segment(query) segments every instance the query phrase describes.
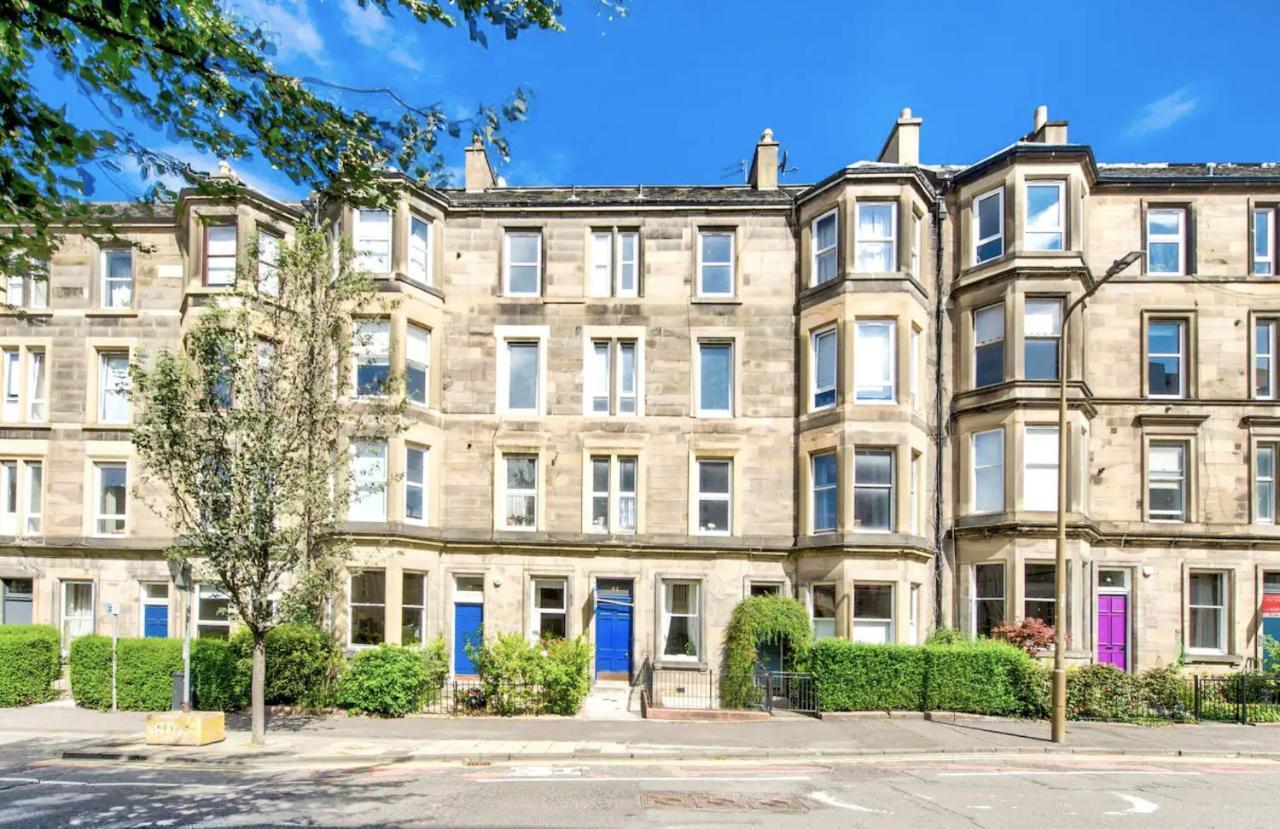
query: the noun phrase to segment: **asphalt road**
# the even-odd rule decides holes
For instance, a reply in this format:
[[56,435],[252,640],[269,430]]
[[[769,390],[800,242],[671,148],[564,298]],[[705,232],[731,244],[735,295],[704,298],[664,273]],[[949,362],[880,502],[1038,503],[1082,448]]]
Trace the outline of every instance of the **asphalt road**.
[[11,754],[0,755],[0,826],[136,827],[141,826],[673,826],[1016,827],[1150,826],[1155,827],[1274,827],[1279,823],[1275,804],[1280,765],[1274,761],[1076,756],[942,756],[850,761],[747,763],[740,762],[445,765],[428,763],[339,769],[277,767],[248,771],[76,761]]

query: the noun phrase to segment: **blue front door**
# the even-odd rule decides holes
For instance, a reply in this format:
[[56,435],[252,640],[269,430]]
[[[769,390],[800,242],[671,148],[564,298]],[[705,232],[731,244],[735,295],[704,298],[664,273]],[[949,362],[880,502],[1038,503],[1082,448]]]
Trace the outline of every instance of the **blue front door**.
[[167,638],[169,634],[168,617],[168,605],[146,604],[144,608],[144,616],[143,621],[144,637],[151,638]]
[[599,679],[630,679],[631,668],[632,618],[632,604],[631,583],[615,580],[601,580],[597,585],[596,610],[596,672]]
[[467,651],[467,645],[479,649],[483,640],[483,603],[455,603],[454,635],[454,675],[476,675],[477,670]]

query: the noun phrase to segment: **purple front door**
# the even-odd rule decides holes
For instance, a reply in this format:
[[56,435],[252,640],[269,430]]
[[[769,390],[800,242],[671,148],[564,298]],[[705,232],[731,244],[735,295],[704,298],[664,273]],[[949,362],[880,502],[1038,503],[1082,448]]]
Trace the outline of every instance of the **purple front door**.
[[1128,594],[1100,594],[1098,610],[1098,662],[1113,665],[1121,670],[1127,670],[1127,606]]

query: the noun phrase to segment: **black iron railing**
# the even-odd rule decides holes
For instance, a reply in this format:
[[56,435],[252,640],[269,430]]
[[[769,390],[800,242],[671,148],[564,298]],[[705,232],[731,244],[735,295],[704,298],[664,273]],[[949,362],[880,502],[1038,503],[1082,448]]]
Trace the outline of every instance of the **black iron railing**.
[[428,698],[424,713],[460,716],[503,716],[534,715],[548,712],[549,700],[546,688],[536,684],[471,680],[445,680]]
[[773,671],[758,665],[756,675],[757,686],[761,689],[762,704],[765,710],[771,713],[778,710],[784,710],[821,716],[821,705],[817,685],[812,674],[794,671]]
[[701,670],[658,667],[646,662],[642,668],[641,675],[646,704],[657,708],[696,710],[707,710],[719,707],[718,690],[715,672],[709,669]]
[[1257,672],[1237,672],[1228,674],[1172,678],[1168,681],[1126,691],[1114,688],[1098,689],[1091,693],[1068,695],[1069,713],[1073,719],[1112,721],[1163,721],[1182,722],[1205,721],[1248,723],[1280,722],[1280,674]]

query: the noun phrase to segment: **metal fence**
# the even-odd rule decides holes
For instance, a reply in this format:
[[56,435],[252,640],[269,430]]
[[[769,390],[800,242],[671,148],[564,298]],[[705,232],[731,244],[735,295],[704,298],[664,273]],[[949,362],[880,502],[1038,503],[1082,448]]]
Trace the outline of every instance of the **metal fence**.
[[429,694],[424,713],[457,716],[501,716],[534,715],[547,713],[549,708],[549,695],[545,687],[535,684],[504,682],[487,682],[479,680],[447,680],[441,684],[435,693]]
[[1077,720],[1176,722],[1215,721],[1219,722],[1256,723],[1280,722],[1280,675],[1260,672],[1239,672],[1222,675],[1179,677],[1153,684],[1123,688],[1099,688],[1090,693],[1068,694],[1069,716]]
[[685,670],[656,668],[647,662],[642,666],[641,675],[642,691],[645,696],[647,705],[660,708],[695,710],[709,710],[719,707],[718,687],[714,670]]
[[794,671],[774,671],[757,664],[755,677],[757,686],[760,690],[763,708],[770,713],[781,710],[821,716],[821,705],[816,682],[812,674]]

